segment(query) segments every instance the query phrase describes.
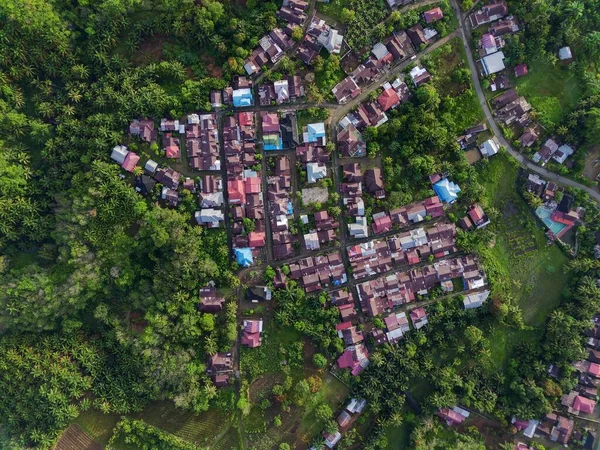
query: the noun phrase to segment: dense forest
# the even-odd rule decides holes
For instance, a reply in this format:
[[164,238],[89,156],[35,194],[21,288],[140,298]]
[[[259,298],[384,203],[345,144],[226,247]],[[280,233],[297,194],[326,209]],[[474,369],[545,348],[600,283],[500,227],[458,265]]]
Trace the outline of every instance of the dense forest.
[[[71,2],[34,0],[26,3],[10,0],[0,5],[0,125],[3,137],[0,152],[0,310],[2,333],[0,340],[0,389],[3,393],[0,408],[5,430],[19,443],[46,449],[79,411],[93,406],[105,412],[127,413],[139,409],[151,399],[171,398],[177,405],[197,411],[205,410],[216,391],[204,373],[205,353],[229,348],[236,333],[210,315],[197,312],[197,289],[213,279],[218,285],[236,287],[238,280],[230,270],[225,232],[207,233],[192,225],[189,210],[166,210],[140,197],[108,161],[111,147],[122,141],[129,119],[142,116],[161,117],[207,108],[208,90],[226,85],[221,77],[239,71],[243,56],[274,23],[275,2],[249,2],[243,9],[231,3],[210,2],[134,1]],[[235,320],[234,304],[227,308],[229,318]]]

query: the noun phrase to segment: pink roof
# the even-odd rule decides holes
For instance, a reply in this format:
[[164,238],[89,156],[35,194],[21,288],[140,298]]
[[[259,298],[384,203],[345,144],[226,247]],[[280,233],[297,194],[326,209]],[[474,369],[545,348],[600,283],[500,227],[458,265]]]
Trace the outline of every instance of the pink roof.
[[496,44],[494,35],[490,33],[487,33],[482,36],[481,40],[481,44],[483,48],[487,49],[496,47]]
[[573,403],[572,408],[577,411],[589,414],[592,414],[595,408],[596,402],[592,400],[578,395],[575,399]]
[[253,178],[247,178],[245,181],[245,192],[248,194],[256,194],[261,192],[261,182],[260,178],[256,177],[251,177]]
[[518,431],[520,431],[528,427],[529,425],[529,421],[527,420],[521,419],[517,419],[513,424]]
[[386,111],[393,107],[397,105],[400,101],[399,97],[397,93],[393,88],[389,88],[384,91],[377,99],[377,100],[383,111]]
[[434,21],[441,20],[439,19],[443,18],[443,13],[440,7],[439,7],[431,9],[425,12],[424,11],[424,16],[425,22],[429,24],[430,23]]
[[411,320],[417,320],[422,318],[426,316],[426,313],[424,308],[422,307],[412,310],[410,313]]
[[265,232],[258,232],[254,231],[250,233],[249,232],[248,239],[250,248],[251,247],[264,247],[265,245]]
[[237,117],[238,121],[241,126],[252,126],[253,124],[253,114],[250,112],[240,112],[242,113],[238,113]]
[[275,113],[267,113],[262,116],[262,127],[263,133],[279,132],[279,116]]
[[245,331],[242,336],[241,341],[241,345],[246,345],[252,348],[257,347],[261,345],[261,339],[259,333],[250,333]]
[[588,373],[598,378],[599,376],[600,378],[600,365],[595,363],[591,363],[588,370]]
[[424,200],[424,205],[427,206],[431,206],[441,204],[441,203],[438,196],[436,195],[433,196],[428,198]]
[[337,363],[340,369],[349,368],[349,367],[353,367],[355,364],[353,357],[353,353],[351,349],[346,349],[339,358],[338,357]]
[[242,180],[229,180],[227,186],[228,191],[229,195],[229,199],[230,203],[243,204],[246,202],[245,196],[244,183]]
[[130,151],[126,156],[121,166],[123,169],[131,173],[136,166],[140,158],[138,155]]
[[437,415],[444,420],[450,425],[459,424],[465,420],[465,416],[449,408],[443,408],[438,411]]
[[166,156],[168,158],[179,158],[180,156],[180,147],[177,145],[171,145],[165,148]]
[[407,252],[406,255],[407,259],[409,264],[415,264],[419,263],[420,260],[416,250],[412,250],[414,251]]
[[526,64],[520,64],[515,67],[515,76],[518,77],[524,76],[527,75],[528,71],[528,68]]

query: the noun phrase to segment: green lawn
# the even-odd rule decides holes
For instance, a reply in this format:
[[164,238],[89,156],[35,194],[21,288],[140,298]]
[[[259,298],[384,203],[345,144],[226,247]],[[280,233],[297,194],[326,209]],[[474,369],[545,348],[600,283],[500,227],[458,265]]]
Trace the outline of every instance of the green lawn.
[[495,240],[483,252],[484,265],[498,273],[498,279],[507,294],[513,297],[522,310],[525,324],[534,328],[527,331],[515,331],[511,329],[496,329],[490,339],[493,359],[498,367],[503,366],[510,348],[519,341],[537,342],[541,337],[548,314],[559,305],[562,292],[568,281],[568,275],[563,272],[563,267],[568,259],[557,246],[548,246],[544,231],[534,218],[529,207],[516,191],[517,169],[507,155],[501,154],[492,159],[489,164],[480,174],[481,180],[485,187],[486,199],[484,206],[496,208],[501,216],[501,220],[492,225],[495,232]]
[[388,450],[405,450],[409,448],[409,440],[412,427],[411,424],[405,421],[399,426],[391,426],[387,428],[386,434],[388,441]]
[[345,399],[349,392],[348,387],[342,383],[336,378],[327,373],[323,380],[322,388],[312,397],[306,407],[301,420],[299,432],[306,435],[313,436],[320,432],[322,426],[316,419],[313,412],[316,406],[322,403],[328,404],[334,412],[339,408],[341,404]]
[[80,426],[95,442],[104,447],[108,442],[113,433],[113,429],[119,420],[119,416],[115,414],[104,414],[98,410],[92,409],[81,413],[74,422]]
[[558,64],[554,66],[542,58],[528,63],[529,74],[517,80],[517,91],[529,101],[537,113],[540,121],[546,128],[554,128],[572,109],[581,97],[582,91],[579,79],[565,67]]
[[322,2],[317,2],[317,11],[341,23],[342,10],[344,7],[349,8],[349,0],[333,0],[328,3]]

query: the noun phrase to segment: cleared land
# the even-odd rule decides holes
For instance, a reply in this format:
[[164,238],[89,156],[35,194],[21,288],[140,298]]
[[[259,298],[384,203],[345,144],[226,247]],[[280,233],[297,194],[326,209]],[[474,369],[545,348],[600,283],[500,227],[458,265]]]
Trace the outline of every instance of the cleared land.
[[571,111],[581,97],[582,93],[581,86],[575,75],[564,66],[558,64],[554,65],[542,59],[528,62],[529,74],[518,79],[516,84],[518,92],[526,98],[537,112],[539,121],[547,128],[551,129],[558,125],[563,118]]

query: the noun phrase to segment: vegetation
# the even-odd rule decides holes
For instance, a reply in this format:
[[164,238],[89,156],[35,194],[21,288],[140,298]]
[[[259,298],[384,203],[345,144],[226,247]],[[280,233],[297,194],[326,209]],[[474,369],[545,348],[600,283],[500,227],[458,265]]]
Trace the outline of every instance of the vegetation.
[[118,448],[114,445],[119,441],[137,448],[151,448],[159,450],[201,450],[200,447],[182,440],[153,426],[147,424],[140,420],[130,420],[124,417],[117,425],[107,449]]

